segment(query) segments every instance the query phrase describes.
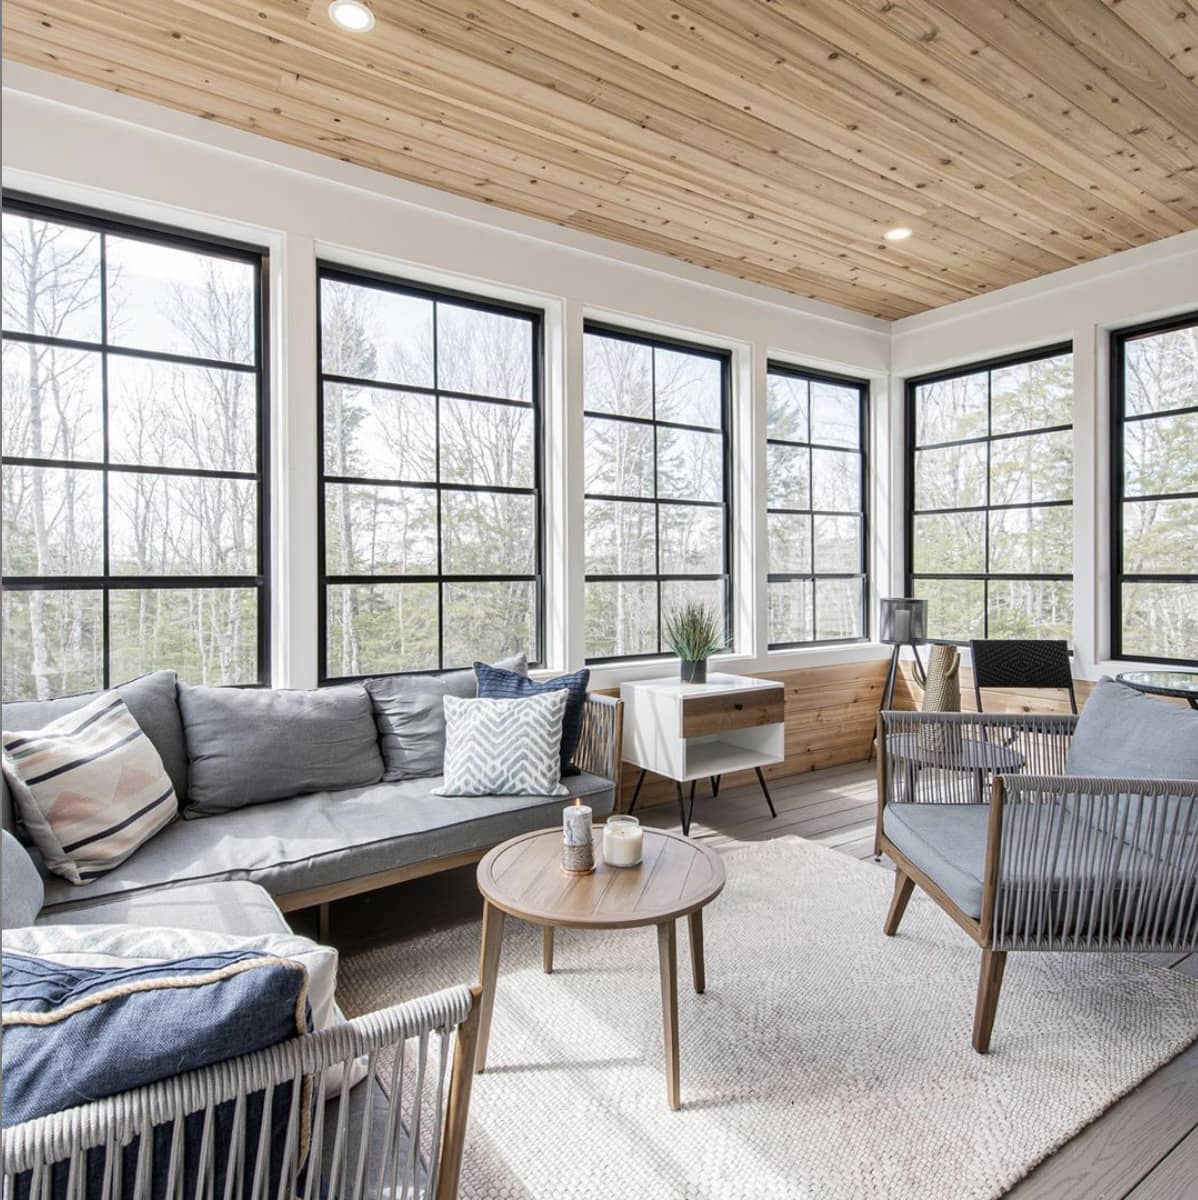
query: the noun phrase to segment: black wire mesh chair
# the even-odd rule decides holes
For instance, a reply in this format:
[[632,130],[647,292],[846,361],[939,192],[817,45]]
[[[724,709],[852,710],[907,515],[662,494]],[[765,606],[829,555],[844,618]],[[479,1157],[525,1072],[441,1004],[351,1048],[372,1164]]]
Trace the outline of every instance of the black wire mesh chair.
[[1063,640],[1039,640],[1012,639],[1008,640],[974,640],[970,642],[977,710],[983,712],[982,690],[989,688],[1061,689],[1068,692],[1072,713],[1078,713],[1067,643]]

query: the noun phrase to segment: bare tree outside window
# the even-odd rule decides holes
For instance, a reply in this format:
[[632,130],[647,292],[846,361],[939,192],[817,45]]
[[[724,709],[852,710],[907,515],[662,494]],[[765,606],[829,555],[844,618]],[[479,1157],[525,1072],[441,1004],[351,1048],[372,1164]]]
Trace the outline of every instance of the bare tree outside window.
[[519,651],[538,661],[541,620],[539,396],[540,317],[535,312],[454,296],[322,265],[320,272],[323,601],[324,679],[459,667]]
[[13,203],[3,215],[3,692],[6,699],[43,698],[115,684],[161,667],[175,668],[189,683],[232,684],[264,682],[265,579],[262,528],[260,289],[263,255],[183,235],[138,229],[119,222]]
[[592,661],[663,654],[662,615],[686,600],[706,600],[728,620],[728,387],[729,357],[726,353],[589,324],[584,335],[586,655]]
[[866,466],[865,437],[868,388],[865,382],[815,374],[772,362],[767,372],[767,495],[769,634],[771,650],[808,644],[862,640],[866,635]]
[[1114,561],[1117,565],[1113,599],[1113,657],[1198,665],[1198,313],[1182,317],[1114,334],[1112,349],[1113,387],[1112,451],[1115,510]]
[[929,635],[934,639],[963,642],[973,638],[1048,638],[1072,640],[1073,588],[1072,428],[1073,366],[1071,347],[1056,346],[1028,355],[969,367],[908,383],[909,504],[908,569],[912,595],[927,598]]

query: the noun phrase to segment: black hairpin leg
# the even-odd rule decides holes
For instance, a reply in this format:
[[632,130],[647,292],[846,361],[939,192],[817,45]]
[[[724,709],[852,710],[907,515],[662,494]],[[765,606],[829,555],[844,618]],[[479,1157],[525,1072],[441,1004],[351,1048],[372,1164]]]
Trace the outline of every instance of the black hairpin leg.
[[925,670],[916,645],[911,643],[915,666],[915,672],[921,686],[926,687],[927,679]]
[[765,798],[771,814],[771,817],[776,818],[777,815],[762,769],[758,767],[755,769],[758,781],[762,792]]
[[646,776],[647,769],[642,768],[638,777],[627,811],[629,815],[634,811],[640,792],[642,786]]
[[690,795],[691,809],[690,816],[688,813],[681,782],[675,780],[676,793],[680,814],[680,822],[683,835],[689,837],[690,818],[693,814],[694,794],[694,785],[692,781]]
[[720,788],[721,778],[719,775],[711,777],[712,796],[714,798],[718,797]]

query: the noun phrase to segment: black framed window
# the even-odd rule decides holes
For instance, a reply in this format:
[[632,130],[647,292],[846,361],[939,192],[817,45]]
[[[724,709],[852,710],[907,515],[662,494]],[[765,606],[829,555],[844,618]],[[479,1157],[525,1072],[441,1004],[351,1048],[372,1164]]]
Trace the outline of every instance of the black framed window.
[[816,373],[770,362],[767,375],[767,489],[769,649],[863,640],[868,634],[867,601],[867,473],[868,385],[864,381]]
[[1072,638],[1073,571],[1073,366],[1071,345],[1062,344],[908,381],[907,388],[907,567],[911,594],[928,599],[929,636],[936,640],[963,642],[973,638]]
[[1198,659],[1198,454],[1198,311],[1183,316],[1119,331],[1112,335],[1112,449],[1113,611],[1112,657],[1195,665]]
[[258,248],[7,194],[3,214],[3,692],[6,699],[42,698],[111,686],[157,668],[175,668],[186,682],[213,684],[268,683],[266,335],[266,253]]
[[663,655],[663,617],[682,602],[696,599],[708,602],[722,614],[728,640],[730,580],[730,355],[726,352],[588,322],[584,334],[586,649],[588,662]]
[[321,493],[320,670],[322,681],[371,675],[450,669],[519,652],[539,662],[542,637],[542,315],[536,310],[493,302],[322,263],[318,266]]

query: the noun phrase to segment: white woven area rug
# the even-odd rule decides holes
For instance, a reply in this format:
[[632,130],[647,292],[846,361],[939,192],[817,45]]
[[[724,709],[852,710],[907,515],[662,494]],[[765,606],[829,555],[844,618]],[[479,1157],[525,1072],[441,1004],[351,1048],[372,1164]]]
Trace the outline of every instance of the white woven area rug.
[[[519,921],[508,921],[487,1073],[475,1079],[462,1193],[467,1200],[960,1200],[998,1196],[1132,1087],[1198,1037],[1198,983],[1127,956],[1011,954],[989,1057],[978,1056],[969,1045],[980,950],[918,891],[894,940],[880,933],[894,878],[890,873],[793,837],[737,848],[727,854],[727,889],[706,912],[707,994],[691,991],[684,925],[679,927],[682,1111],[666,1107],[655,934],[650,930],[559,933],[554,975],[541,972],[539,931]],[[347,1012],[360,1012],[476,976],[479,930],[472,924],[342,957],[340,997]]]

